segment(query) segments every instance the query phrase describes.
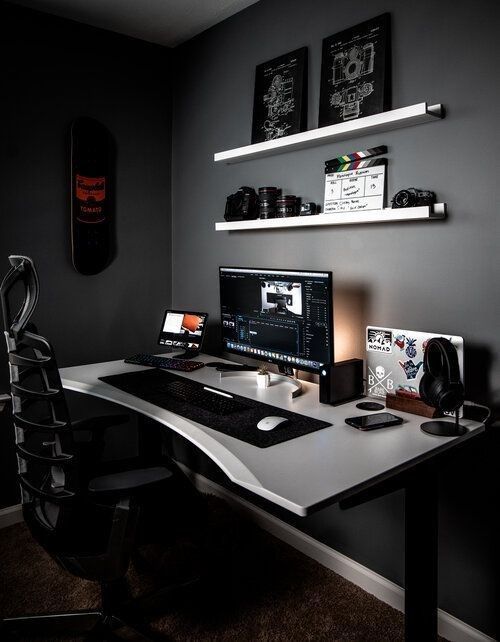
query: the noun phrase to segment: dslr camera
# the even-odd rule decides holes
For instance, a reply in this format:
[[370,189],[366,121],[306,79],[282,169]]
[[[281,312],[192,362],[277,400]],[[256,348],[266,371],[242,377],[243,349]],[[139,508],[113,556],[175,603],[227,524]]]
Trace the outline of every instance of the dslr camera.
[[246,186],[241,186],[236,193],[232,194],[227,197],[224,217],[226,221],[236,221],[249,220],[258,218],[258,198],[254,188]]
[[427,190],[422,190],[414,188],[409,188],[398,191],[392,199],[392,208],[399,208],[423,206],[429,206],[436,203],[436,196],[434,192]]

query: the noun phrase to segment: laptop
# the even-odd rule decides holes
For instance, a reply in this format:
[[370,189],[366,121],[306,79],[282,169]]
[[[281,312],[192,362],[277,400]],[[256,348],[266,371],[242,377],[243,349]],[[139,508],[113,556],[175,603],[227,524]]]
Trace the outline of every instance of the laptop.
[[368,396],[385,398],[386,394],[404,390],[419,397],[419,386],[423,373],[424,352],[428,341],[434,337],[444,337],[450,340],[457,351],[460,371],[461,380],[463,381],[464,342],[462,337],[450,335],[374,326],[366,326],[366,390]]
[[189,312],[177,310],[167,310],[165,312],[158,340],[159,345],[167,346],[168,350],[175,349],[185,349],[185,353],[175,355],[176,358],[190,358],[198,355],[201,349],[202,344],[207,324],[208,313],[199,312]]

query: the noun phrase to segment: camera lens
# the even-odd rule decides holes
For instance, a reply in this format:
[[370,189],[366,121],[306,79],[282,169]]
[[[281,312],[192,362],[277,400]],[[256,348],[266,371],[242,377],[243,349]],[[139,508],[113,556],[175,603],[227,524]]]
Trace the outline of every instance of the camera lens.
[[276,214],[276,202],[279,195],[279,191],[277,187],[259,187],[259,217],[262,219],[275,218]]
[[397,192],[393,199],[393,208],[400,208],[413,207],[415,199],[413,194],[412,194],[411,190],[401,190]]
[[294,195],[286,195],[281,198],[277,199],[276,206],[276,217],[281,218],[292,217],[296,215],[296,206],[297,200]]

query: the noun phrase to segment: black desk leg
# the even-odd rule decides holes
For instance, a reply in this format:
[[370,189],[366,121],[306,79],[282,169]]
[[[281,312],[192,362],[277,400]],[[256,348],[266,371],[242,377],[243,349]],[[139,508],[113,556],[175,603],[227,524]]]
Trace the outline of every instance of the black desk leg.
[[163,427],[159,423],[142,415],[138,415],[138,452],[139,458],[144,466],[161,465],[163,456],[162,439],[161,431]]
[[418,468],[410,475],[405,492],[405,642],[431,642],[437,640],[437,568],[438,528],[438,500],[437,477],[435,468],[423,466]]

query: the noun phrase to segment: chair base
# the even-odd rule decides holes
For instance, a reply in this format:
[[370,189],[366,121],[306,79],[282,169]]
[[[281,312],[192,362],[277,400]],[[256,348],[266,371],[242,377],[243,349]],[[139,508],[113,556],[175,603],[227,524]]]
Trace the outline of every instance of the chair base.
[[[128,640],[114,633],[125,628],[134,635],[133,639],[149,641],[164,641],[168,638],[154,631],[143,617],[143,613],[148,612],[149,603],[157,596],[165,596],[165,590],[160,591],[131,600],[126,582],[122,580],[101,584],[102,608],[93,610],[79,610],[71,612],[58,612],[50,614],[29,615],[5,618],[0,621],[0,639],[12,641],[45,638],[52,640],[78,636],[86,640]],[[165,589],[173,590],[178,587],[171,586]]]
[[142,618],[121,614],[108,614],[98,610],[85,611],[63,612],[44,615],[31,615],[3,619],[0,628],[2,638],[10,641],[23,640],[34,638],[47,638],[51,640],[61,638],[78,636],[90,641],[113,640],[122,640],[124,639],[113,632],[123,629],[127,629],[129,633],[135,634],[133,639],[150,641],[159,640],[166,640],[165,636],[155,633]]

